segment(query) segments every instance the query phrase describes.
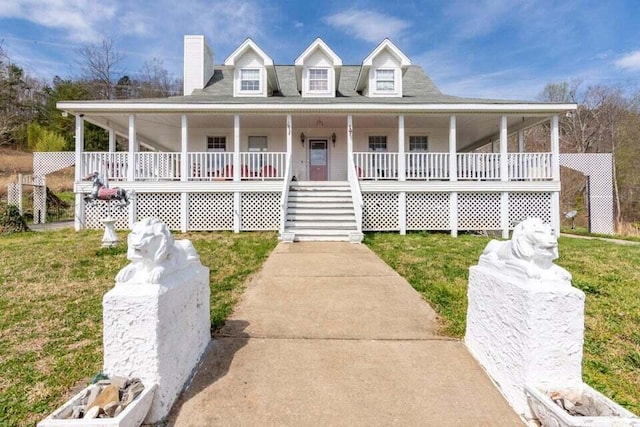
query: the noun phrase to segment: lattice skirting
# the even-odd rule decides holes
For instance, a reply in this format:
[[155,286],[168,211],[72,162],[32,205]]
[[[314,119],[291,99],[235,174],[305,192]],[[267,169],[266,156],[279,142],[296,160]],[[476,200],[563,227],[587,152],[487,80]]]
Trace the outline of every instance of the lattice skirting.
[[[95,203],[85,205],[85,222],[84,227],[88,229],[103,229],[104,227],[102,220],[109,215],[109,206],[107,202],[99,201]],[[115,228],[121,230],[129,228],[129,207],[118,207],[117,203],[111,203],[111,217],[116,219]]]
[[458,193],[458,230],[500,230],[501,193]]
[[181,193],[137,193],[135,198],[136,206],[136,222],[146,218],[158,218],[167,225],[169,229],[178,230],[181,228]]
[[267,193],[243,193],[241,198],[242,214],[241,229],[249,231],[252,230],[278,230],[281,216],[280,204],[281,194],[276,192],[271,192]]
[[191,193],[189,196],[189,214],[188,229],[196,231],[205,230],[233,230],[233,225],[234,193]]
[[551,193],[509,193],[509,226],[511,229],[520,222],[529,217],[537,217],[541,219],[546,223],[552,224],[551,207]]
[[398,205],[399,201],[399,195],[395,192],[387,192],[383,193],[363,193],[363,230],[368,231],[393,231],[399,229]]
[[449,217],[450,211],[450,197],[449,193],[407,193],[406,199],[407,201],[407,230],[446,230],[450,229]]
[[[188,222],[187,229],[191,231],[233,230],[234,222],[234,193],[230,192],[222,193],[188,193]],[[245,231],[256,230],[278,230],[280,222],[280,193],[276,192],[259,193],[241,193],[241,230]],[[131,204],[135,203],[136,221],[149,217],[160,218],[171,230],[179,230],[181,226],[181,193],[136,193],[136,197],[131,200]],[[85,208],[85,229],[103,229],[102,221],[108,214],[109,208],[105,202],[98,202],[94,204],[87,204]],[[132,207],[120,208],[114,202],[110,215],[117,220],[115,225],[116,229],[129,229],[129,212]]]

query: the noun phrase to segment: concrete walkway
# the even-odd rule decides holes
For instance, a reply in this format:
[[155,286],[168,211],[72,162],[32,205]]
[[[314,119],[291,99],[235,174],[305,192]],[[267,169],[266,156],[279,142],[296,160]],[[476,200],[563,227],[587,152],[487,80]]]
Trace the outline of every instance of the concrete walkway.
[[235,425],[242,426],[373,426],[377,425],[468,426],[521,425],[521,422],[461,342],[437,335],[437,316],[410,285],[365,246],[346,243],[281,243],[268,258],[261,271],[251,282],[236,309],[213,344],[194,381],[172,413],[168,425],[187,426]]

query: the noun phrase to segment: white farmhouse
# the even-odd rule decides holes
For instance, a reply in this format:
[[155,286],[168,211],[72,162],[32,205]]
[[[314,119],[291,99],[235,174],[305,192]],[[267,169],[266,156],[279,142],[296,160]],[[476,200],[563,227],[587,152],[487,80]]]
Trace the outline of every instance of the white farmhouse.
[[[319,37],[289,65],[277,65],[253,40],[247,39],[218,66],[203,36],[184,37],[184,96],[164,98],[105,101],[63,101],[57,107],[76,116],[76,228],[99,228],[106,206],[84,204],[82,195],[90,191],[90,182],[81,179],[96,169],[114,186],[136,191],[136,197],[126,210],[114,212],[120,228],[128,228],[134,221],[153,215],[175,230],[279,230],[283,239],[308,240],[359,240],[363,231],[449,230],[454,237],[461,230],[501,230],[505,236],[518,221],[530,216],[540,217],[559,231],[559,200],[560,182],[558,116],[576,108],[575,104],[563,104],[463,98],[442,94],[427,75],[388,39],[383,40],[359,65],[343,65],[341,58]],[[524,152],[523,130],[543,123],[552,129],[548,152]],[[85,120],[110,132],[109,152],[84,152],[83,136]],[[127,152],[115,151],[116,134],[129,139]],[[517,150],[508,151],[509,136],[517,135]],[[474,152],[488,143],[492,152]]]

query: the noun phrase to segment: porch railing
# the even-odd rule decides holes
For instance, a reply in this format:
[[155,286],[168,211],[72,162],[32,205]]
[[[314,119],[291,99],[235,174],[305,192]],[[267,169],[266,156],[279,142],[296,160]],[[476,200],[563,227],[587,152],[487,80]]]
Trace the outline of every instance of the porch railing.
[[137,152],[134,157],[136,166],[135,173],[135,178],[143,180],[180,180],[180,159],[181,153],[171,152]]
[[348,173],[348,178],[351,191],[352,195],[352,199],[356,221],[357,231],[361,233],[362,232],[363,214],[363,208],[364,204],[362,195],[359,183],[359,179],[353,157],[349,157],[348,160],[348,168],[353,173]]
[[553,179],[551,163],[551,157],[552,153],[508,153],[508,176],[510,180],[548,180]]
[[188,180],[233,180],[233,153],[227,152],[190,152],[188,155]]
[[241,174],[241,179],[255,180],[278,179],[276,180],[284,179],[286,172],[286,152],[240,152]]
[[417,153],[406,153],[406,178],[412,180],[427,180],[434,179],[436,180],[449,179],[449,153]]
[[97,171],[108,180],[127,180],[128,153],[124,152],[83,152],[82,172],[82,176],[85,177]]
[[372,152],[353,152],[356,175],[359,179],[376,180],[396,180],[398,177],[398,153]]
[[292,178],[292,169],[291,154],[286,154],[286,162],[284,170],[284,178],[283,187],[281,192],[280,209],[280,233],[281,239],[285,233],[286,227],[288,204],[288,200],[290,183]]
[[457,153],[457,174],[459,180],[500,180],[500,153]]

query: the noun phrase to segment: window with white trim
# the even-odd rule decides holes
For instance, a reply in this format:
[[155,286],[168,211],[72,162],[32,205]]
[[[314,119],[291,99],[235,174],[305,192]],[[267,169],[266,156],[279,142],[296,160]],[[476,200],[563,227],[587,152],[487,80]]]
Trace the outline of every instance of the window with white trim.
[[309,68],[309,91],[325,92],[328,91],[328,69],[324,68]]
[[369,136],[369,151],[372,152],[386,152],[387,150],[387,137],[385,136]]
[[260,91],[260,70],[251,68],[240,69],[240,79],[241,81],[240,90],[243,91],[257,92]]
[[207,152],[226,152],[226,136],[207,136]]
[[418,136],[409,136],[409,152],[428,152],[428,137],[425,135],[420,135]]
[[376,72],[376,90],[379,91],[390,91],[390,92],[395,90],[395,73],[393,69],[377,69]]
[[267,140],[267,136],[248,136],[248,152],[266,152],[268,149]]

